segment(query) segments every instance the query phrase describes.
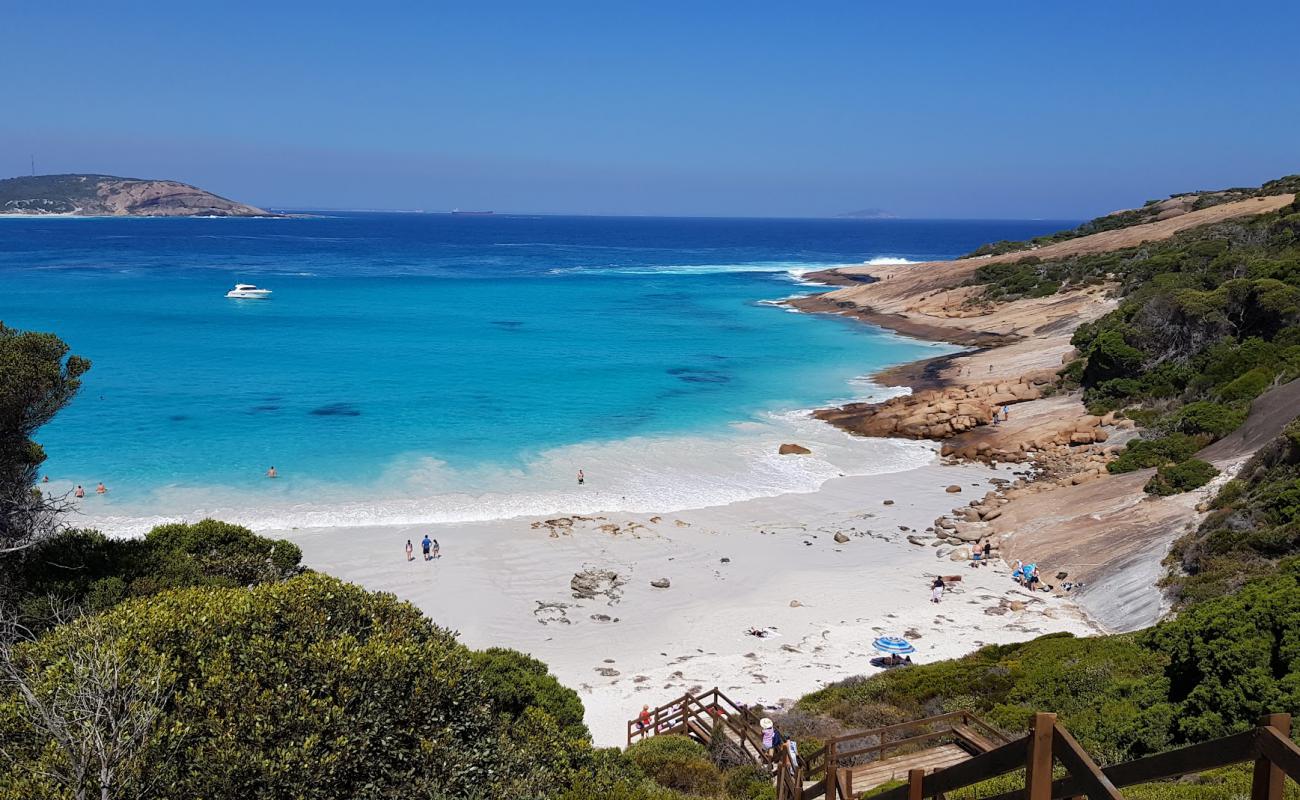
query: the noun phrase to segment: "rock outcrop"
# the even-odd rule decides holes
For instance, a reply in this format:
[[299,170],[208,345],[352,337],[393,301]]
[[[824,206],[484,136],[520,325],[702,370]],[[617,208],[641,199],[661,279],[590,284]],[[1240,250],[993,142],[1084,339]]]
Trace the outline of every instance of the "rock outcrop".
[[801,445],[790,443],[785,443],[780,445],[778,452],[781,455],[806,455],[811,454],[811,450]]
[[815,411],[816,417],[855,434],[869,436],[943,440],[981,425],[990,425],[1003,407],[1039,398],[1055,376],[1050,373],[1041,373],[1007,381],[997,381],[921,391],[891,399],[882,403],[856,403],[833,409]]

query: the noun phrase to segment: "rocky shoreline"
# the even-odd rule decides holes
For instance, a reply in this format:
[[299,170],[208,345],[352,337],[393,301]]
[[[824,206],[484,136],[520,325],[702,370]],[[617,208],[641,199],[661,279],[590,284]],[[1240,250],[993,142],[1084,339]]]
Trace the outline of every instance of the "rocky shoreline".
[[[939,442],[945,462],[1024,465],[1013,478],[907,537],[913,545],[934,547],[939,558],[968,561],[972,547],[987,540],[1002,558],[1037,562],[1047,583],[1083,587],[1074,596],[1096,622],[1108,630],[1127,630],[1151,624],[1168,608],[1154,579],[1163,573],[1161,562],[1175,537],[1199,522],[1211,491],[1234,474],[1249,452],[1234,452],[1212,461],[1224,474],[1211,487],[1176,497],[1152,497],[1141,491],[1151,470],[1112,476],[1106,466],[1138,431],[1130,419],[1088,414],[1079,394],[1060,388],[1057,372],[1076,356],[1070,338],[1079,325],[1098,319],[1118,303],[1110,286],[1095,286],[1045,297],[986,303],[972,279],[979,265],[1023,259],[1025,251],[984,258],[916,264],[866,265],[809,274],[806,279],[840,288],[785,302],[799,311],[846,316],[908,336],[969,346],[973,350],[895,367],[872,376],[879,384],[908,386],[912,393],[877,403],[854,403],[815,411],[815,417],[857,436],[923,439]],[[1039,257],[1105,252],[1171,236],[1184,229],[1236,216],[1264,213],[1289,200],[1287,196],[1230,203],[1126,228],[1077,238],[1034,250]],[[1107,587],[1122,588],[1123,602],[1118,604]]]

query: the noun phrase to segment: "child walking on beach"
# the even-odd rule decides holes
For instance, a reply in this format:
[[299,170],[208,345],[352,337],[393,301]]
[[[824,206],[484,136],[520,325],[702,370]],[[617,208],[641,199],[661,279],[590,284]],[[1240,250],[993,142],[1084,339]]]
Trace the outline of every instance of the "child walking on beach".
[[405,550],[407,561],[411,561],[414,557],[413,552],[413,546],[411,540],[408,539],[405,546]]

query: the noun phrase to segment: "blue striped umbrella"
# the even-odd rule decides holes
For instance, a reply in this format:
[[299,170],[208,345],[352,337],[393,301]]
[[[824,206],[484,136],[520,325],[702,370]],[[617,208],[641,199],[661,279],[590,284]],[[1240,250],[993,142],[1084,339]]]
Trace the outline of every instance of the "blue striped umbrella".
[[914,646],[906,640],[898,637],[879,637],[873,641],[872,646],[877,650],[885,654],[904,655],[916,652]]

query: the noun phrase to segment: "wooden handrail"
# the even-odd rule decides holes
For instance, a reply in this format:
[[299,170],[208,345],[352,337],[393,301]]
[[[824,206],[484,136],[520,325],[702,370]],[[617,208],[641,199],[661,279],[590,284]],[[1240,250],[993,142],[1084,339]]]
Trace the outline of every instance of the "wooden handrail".
[[988,734],[998,743],[1007,743],[1011,740],[1001,731],[974,714],[967,712],[962,712],[962,717],[965,724],[972,725],[977,728],[981,729]]
[[[1027,787],[981,799],[986,800],[1052,800],[1087,794],[1089,800],[1123,800],[1122,787],[1178,777],[1238,763],[1255,761],[1256,772],[1250,800],[1277,800],[1281,795],[1281,774],[1300,783],[1300,747],[1289,739],[1290,717],[1284,714],[1268,715],[1259,728],[1100,769],[1074,737],[1049,714],[1037,714],[1030,735],[943,770],[910,779],[908,784],[873,796],[873,800],[920,800],[964,788],[1025,766]],[[1052,757],[1058,758],[1071,773],[1067,778],[1051,781]]]
[[[1118,790],[1067,730],[1058,725],[1054,725],[1052,741],[1052,752],[1083,786],[1089,800],[1124,800]],[[1051,788],[1050,765],[1047,780],[1047,792],[1050,799]]]
[[1259,755],[1265,758],[1282,771],[1295,782],[1300,783],[1300,748],[1288,737],[1281,734],[1275,727],[1265,726],[1256,730]]
[[[1028,737],[1011,742],[996,749],[977,756],[946,769],[932,773],[926,777],[923,786],[924,796],[930,796],[946,793],[994,777],[1014,771],[1024,766],[1028,750]],[[873,796],[873,800],[907,800],[909,790],[906,785]]]

